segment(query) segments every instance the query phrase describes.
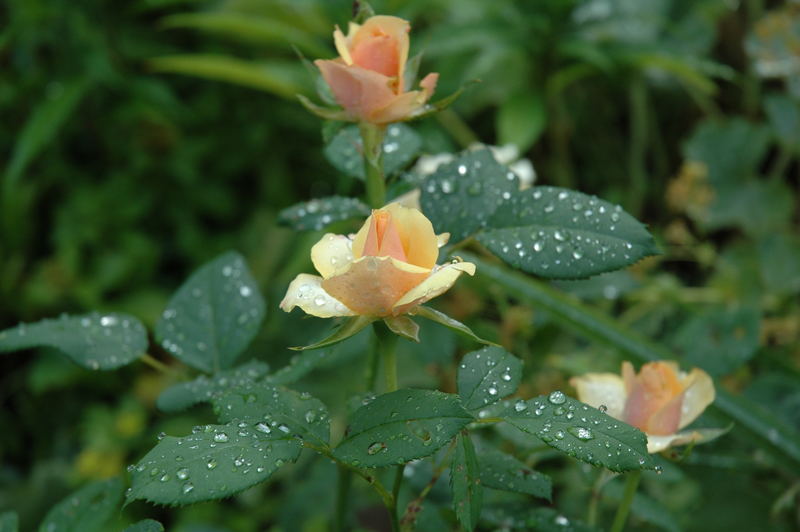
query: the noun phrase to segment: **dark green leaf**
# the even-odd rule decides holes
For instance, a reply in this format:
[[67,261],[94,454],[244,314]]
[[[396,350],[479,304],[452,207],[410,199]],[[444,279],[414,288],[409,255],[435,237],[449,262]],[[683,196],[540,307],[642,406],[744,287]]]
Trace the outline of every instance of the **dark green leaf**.
[[488,149],[463,152],[455,161],[440,165],[435,172],[426,178],[421,188],[420,204],[424,213],[431,221],[437,233],[447,232],[451,234],[451,242],[456,243],[473,234],[486,226],[497,208],[519,190],[518,178],[507,168],[497,163]]
[[529,504],[514,504],[510,505],[494,505],[484,510],[484,521],[507,530],[512,530],[546,532],[598,532],[599,530],[580,521],[568,518],[554,509],[545,507],[537,508],[531,508]]
[[233,422],[226,425],[207,425],[203,427],[196,427],[192,434],[181,438],[166,436],[135,466],[131,468],[131,488],[127,495],[129,501],[141,499],[159,504],[180,505],[209,500],[222,499],[265,480],[286,462],[296,460],[301,450],[301,445],[296,439],[276,429],[267,434],[259,423]]
[[762,281],[769,291],[779,294],[786,295],[800,292],[800,238],[796,235],[787,233],[766,235],[758,241],[758,251]]
[[146,519],[138,522],[126,528],[123,532],[164,532],[164,528],[162,524],[154,520],[150,519]]
[[453,505],[457,518],[465,530],[472,531],[477,526],[480,516],[483,499],[483,492],[481,484],[480,470],[474,447],[469,435],[462,433],[456,439],[456,450],[451,465],[451,475],[450,479],[453,496]]
[[500,107],[497,114],[497,131],[498,143],[502,145],[511,144],[515,145],[522,154],[532,146],[542,133],[546,124],[546,109],[544,100],[541,94],[527,89],[517,94],[505,101]]
[[332,196],[325,198],[312,200],[294,205],[281,211],[278,216],[279,224],[287,226],[299,231],[320,230],[335,222],[369,216],[370,208],[357,199],[337,196]]
[[102,532],[108,529],[106,525],[111,518],[119,511],[123,488],[122,482],[118,477],[109,480],[91,483],[60,502],[49,511],[40,525],[39,532]]
[[614,471],[627,471],[654,467],[652,459],[647,451],[647,437],[641,431],[567,396],[559,391],[526,401],[518,400],[508,407],[501,417],[518,428],[537,437],[546,443],[582,461],[598,466],[603,466]]
[[356,411],[350,423],[346,438],[339,445],[333,453],[340,459],[355,466],[378,467],[403,463],[430,455],[449,442],[473,418],[461,405],[457,396],[436,391],[407,389],[379,396]]
[[374,321],[375,318],[364,316],[353,316],[355,317],[345,318],[341,325],[330,335],[324,339],[310,345],[302,347],[296,347],[290,348],[296,350],[310,350],[330,346],[352,337]]
[[765,237],[789,224],[794,213],[794,204],[791,189],[786,183],[775,181],[760,181],[753,180],[734,186],[722,186],[717,190],[711,203],[706,209],[691,213],[696,222],[707,231],[730,227],[739,227],[747,233],[757,237]]
[[[391,176],[404,168],[415,158],[422,146],[422,141],[412,128],[403,124],[392,124],[387,127],[382,145],[384,170],[386,176]],[[324,150],[325,156],[336,169],[350,176],[364,179],[363,153],[361,137],[358,126],[349,126],[340,130]]]
[[323,403],[306,392],[300,393],[281,387],[277,387],[264,383],[249,383],[230,389],[224,394],[213,400],[215,410],[218,414],[220,422],[227,423],[236,420],[256,423],[262,432],[267,433],[275,432],[285,435],[295,435],[303,439],[312,440],[315,444],[326,446],[330,438],[330,422],[327,409]]
[[489,228],[478,235],[478,240],[510,265],[542,277],[558,279],[570,279],[583,278],[627,266],[658,252],[652,237],[644,226],[619,207],[592,196],[554,187],[536,187],[518,192],[496,212],[489,222]]
[[298,381],[314,369],[329,356],[328,350],[310,350],[294,356],[290,359],[290,363],[266,378],[265,381],[275,385],[286,385]]
[[238,357],[248,346],[258,331],[265,314],[265,303],[241,255],[235,252],[228,252],[199,268],[174,294],[155,329],[156,339],[166,350],[189,365],[207,372],[217,372],[232,366]]
[[211,377],[201,376],[189,382],[179,383],[168,388],[157,398],[157,405],[160,410],[170,413],[183,410],[195,404],[203,402],[209,402],[215,397],[231,387],[240,386],[260,379],[266,375],[269,369],[268,365],[259,361],[251,361],[231,370],[222,371]]
[[522,362],[502,347],[488,346],[479,350],[468,353],[463,357],[459,366],[457,380],[459,394],[465,407],[469,410],[475,410],[496,402],[514,392],[519,384],[522,370]]
[[420,305],[416,307],[409,312],[410,315],[418,316],[435,322],[474,340],[480,343],[490,345],[498,345],[493,342],[485,340],[479,337],[468,327],[462,323],[441,312],[430,307]]
[[93,313],[85,315],[71,317],[64,314],[61,318],[40,321],[32,324],[21,324],[14,328],[0,332],[0,352],[5,352],[42,346],[52,347],[62,352],[79,365],[92,370],[108,370],[117,368],[128,364],[146,352],[148,344],[147,334],[144,327],[136,318],[123,314],[112,313],[104,314]]
[[770,94],[764,98],[764,110],[765,110],[774,134],[782,145],[788,150],[796,154],[800,154],[800,104],[785,94]]
[[0,513],[0,532],[18,532],[18,517],[16,512],[11,511]]
[[551,500],[552,494],[552,482],[549,477],[530,468],[512,456],[492,448],[482,447],[480,451],[481,481],[484,486],[495,489],[532,495],[544,499]]

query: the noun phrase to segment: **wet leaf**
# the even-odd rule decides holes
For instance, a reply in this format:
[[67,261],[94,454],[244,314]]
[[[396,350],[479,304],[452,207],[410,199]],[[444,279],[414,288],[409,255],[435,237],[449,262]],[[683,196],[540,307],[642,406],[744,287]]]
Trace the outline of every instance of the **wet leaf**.
[[516,391],[522,372],[522,362],[503,348],[494,346],[488,346],[479,350],[468,353],[463,357],[459,365],[457,380],[459,394],[465,407],[469,410],[475,410],[494,403]]
[[107,523],[118,513],[122,495],[123,487],[122,482],[118,477],[109,480],[91,483],[83,487],[60,502],[49,511],[40,525],[39,532],[103,532],[108,530]]
[[[392,176],[407,166],[415,158],[422,146],[422,140],[411,127],[399,123],[387,126],[382,146],[384,170],[386,176]],[[324,154],[334,167],[347,175],[361,179],[365,179],[362,142],[358,126],[349,126],[341,129],[324,149]]]
[[278,216],[278,223],[299,231],[321,230],[333,223],[354,218],[364,218],[370,215],[370,208],[357,199],[337,196],[332,196],[300,203],[282,210]]
[[481,485],[480,470],[474,447],[468,434],[462,433],[457,437],[455,453],[450,468],[450,481],[453,494],[453,507],[459,521],[465,530],[471,531],[476,528],[480,516],[483,499],[483,490]]

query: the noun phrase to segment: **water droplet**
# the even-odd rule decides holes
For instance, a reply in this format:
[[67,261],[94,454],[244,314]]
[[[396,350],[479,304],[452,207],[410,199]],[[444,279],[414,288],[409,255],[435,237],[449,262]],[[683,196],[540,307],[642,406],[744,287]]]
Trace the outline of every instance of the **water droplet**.
[[181,480],[185,480],[189,477],[189,473],[188,469],[184,468],[178,470],[176,474],[177,478]]
[[370,444],[367,450],[368,454],[370,455],[374,455],[383,450],[387,448],[384,442],[375,442],[371,444]]
[[505,382],[511,381],[512,377],[509,373],[504,373],[501,377]]
[[212,458],[208,460],[206,465],[207,469],[212,470],[217,467],[217,461],[214,459]]
[[560,440],[564,438],[565,436],[565,435],[564,431],[560,430],[558,430],[555,434],[556,439]]
[[183,485],[182,490],[183,494],[187,494],[194,490],[194,486],[190,483],[188,482]]
[[457,170],[460,175],[465,175],[467,172],[467,167],[464,165],[459,165]]
[[605,405],[601,404],[600,406],[599,404],[598,410],[602,413],[606,413],[608,409],[609,408]]
[[550,403],[558,405],[563,404],[566,400],[566,395],[562,392],[557,390],[550,393],[548,399]]
[[519,400],[515,403],[514,408],[515,412],[521,412],[527,409],[527,403],[523,400]]
[[498,391],[495,387],[491,387],[486,391],[490,394],[489,395],[495,396],[493,395],[497,395]]
[[166,482],[170,480],[170,476],[166,473],[162,475],[159,480],[162,482]]
[[316,419],[316,413],[312,410],[310,410],[306,412],[304,417],[307,423],[313,423]]
[[164,439],[166,437],[166,433],[162,431],[158,433],[157,438],[159,441]]
[[252,292],[251,288],[245,285],[244,285],[240,287],[239,292],[242,297],[248,297],[250,296]]
[[213,438],[215,442],[219,442],[222,443],[227,442],[229,438],[227,434],[223,432],[219,432],[215,434]]
[[315,305],[319,306],[323,306],[326,302],[326,298],[320,295],[315,297],[314,300]]
[[588,441],[594,438],[594,436],[591,429],[583,427],[571,427],[567,429],[572,435],[579,439],[583,441]]

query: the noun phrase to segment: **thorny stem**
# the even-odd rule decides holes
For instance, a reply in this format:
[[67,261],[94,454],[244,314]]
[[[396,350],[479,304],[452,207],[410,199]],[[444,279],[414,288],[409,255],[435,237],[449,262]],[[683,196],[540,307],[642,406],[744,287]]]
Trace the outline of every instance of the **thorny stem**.
[[377,125],[364,122],[359,124],[362,139],[367,201],[371,208],[380,208],[385,204],[386,194],[385,176],[383,170],[383,153],[382,144],[386,129],[386,125]]
[[637,470],[629,473],[626,480],[624,491],[623,498],[618,508],[611,528],[611,532],[622,532],[626,522],[641,476],[641,471]]

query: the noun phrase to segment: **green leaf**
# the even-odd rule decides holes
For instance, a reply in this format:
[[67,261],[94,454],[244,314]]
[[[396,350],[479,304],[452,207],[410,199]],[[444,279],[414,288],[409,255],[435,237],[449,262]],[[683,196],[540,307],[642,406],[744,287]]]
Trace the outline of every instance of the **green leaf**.
[[761,276],[767,289],[775,293],[785,295],[794,294],[800,292],[800,236],[787,232],[767,235],[760,239],[758,243],[758,252]]
[[388,317],[383,320],[386,325],[393,333],[415,342],[419,343],[419,325],[407,316],[403,315],[401,316]]
[[114,478],[106,481],[95,482],[87,485],[60,502],[49,511],[40,525],[39,532],[102,532],[107,530],[106,523],[119,511],[119,507],[122,497],[123,485],[121,479]]
[[17,513],[12,511],[0,513],[0,532],[18,532],[18,517]]
[[300,231],[320,230],[333,223],[354,218],[367,217],[370,213],[369,207],[357,199],[337,196],[332,196],[325,198],[312,200],[294,205],[281,211],[278,216],[278,223]]
[[795,154],[800,154],[800,103],[784,94],[777,93],[768,95],[764,98],[763,105],[773,131],[774,135],[785,148]]
[[145,519],[129,526],[122,532],[164,532],[164,528],[162,524],[154,520],[150,519]]
[[[410,127],[403,124],[392,124],[387,127],[382,145],[384,172],[387,177],[393,175],[404,168],[416,157],[422,146],[421,137]],[[349,126],[341,129],[324,149],[325,156],[336,169],[347,175],[361,179],[365,179],[362,142],[358,126]]]
[[620,472],[654,467],[653,461],[647,451],[647,437],[639,430],[613,418],[602,412],[567,396],[558,390],[547,396],[542,396],[526,401],[520,399],[507,408],[500,416],[517,428],[535,436],[547,444],[567,454],[587,463]]
[[248,383],[231,389],[213,400],[214,408],[218,414],[220,422],[227,423],[236,420],[255,423],[261,431],[268,434],[274,432],[284,435],[295,435],[302,439],[311,440],[318,445],[327,446],[330,439],[330,421],[327,409],[323,403],[306,392],[300,393],[281,387],[272,386],[265,383]]
[[479,350],[468,353],[463,357],[459,366],[457,378],[458,390],[464,406],[469,410],[475,410],[494,403],[515,392],[520,381],[522,370],[522,362],[502,347],[488,346]]
[[551,500],[552,494],[552,482],[549,477],[530,468],[514,457],[492,448],[480,447],[481,482],[484,486],[499,490],[532,495],[544,499]]
[[497,163],[487,148],[474,151],[465,152],[452,162],[440,165],[435,172],[426,178],[421,187],[420,204],[424,213],[431,221],[437,233],[447,232],[451,234],[451,242],[456,243],[473,234],[486,226],[497,208],[519,190],[518,178],[507,168]]
[[448,442],[474,418],[461,405],[457,396],[436,391],[405,389],[379,396],[355,412],[351,420],[347,436],[334,451],[336,457],[354,466],[379,467],[402,463],[431,455]]
[[498,110],[496,121],[498,144],[502,145],[511,144],[515,145],[521,153],[526,152],[536,141],[544,130],[547,121],[545,104],[541,94],[526,89],[525,91],[517,94],[505,101]]
[[203,371],[216,373],[233,365],[238,357],[248,346],[257,333],[265,314],[265,302],[241,255],[235,252],[227,252],[201,267],[183,284],[173,296],[155,327],[156,339],[166,350],[187,364]]
[[303,67],[293,62],[277,60],[254,62],[223,55],[201,54],[180,54],[149,59],[148,64],[155,72],[168,72],[189,75],[216,81],[223,81],[267,92],[292,100],[297,96],[310,91]]
[[471,531],[475,529],[479,521],[483,499],[483,492],[481,484],[480,469],[473,444],[468,434],[462,433],[457,437],[455,454],[451,463],[450,476],[451,487],[453,494],[453,507],[459,521],[466,530]]
[[286,385],[298,381],[314,369],[329,356],[328,350],[310,350],[294,356],[290,359],[290,363],[274,373],[266,377],[265,381],[275,385]]
[[293,350],[306,350],[317,349],[333,345],[347,339],[356,334],[375,320],[375,318],[364,316],[353,316],[355,317],[345,318],[341,325],[330,335],[324,339],[320,341],[310,345],[302,347],[292,347]]
[[[483,277],[496,283],[522,301],[527,302],[548,313],[556,321],[577,334],[618,350],[625,356],[641,362],[660,360],[673,360],[677,357],[673,352],[635,332],[624,327],[607,315],[587,306],[539,281],[488,262],[467,252],[460,252],[463,258],[475,264]],[[775,416],[772,412],[755,401],[732,394],[717,385],[715,402],[706,410],[722,414],[736,423],[737,430],[744,431],[762,448],[777,456],[788,469],[800,473],[800,431]]]
[[469,327],[445,314],[433,308],[420,305],[410,311],[409,315],[421,317],[435,322],[472,339],[482,344],[491,345],[498,345],[493,342],[481,338],[474,333]]
[[557,279],[570,279],[583,278],[628,266],[647,256],[658,253],[653,239],[644,226],[619,207],[592,196],[555,187],[535,187],[517,193],[497,211],[490,221],[488,229],[478,235],[478,240],[499,257],[514,267],[541,277]]
[[185,28],[196,29],[210,34],[214,34],[253,44],[279,45],[283,47],[293,45],[312,56],[317,57],[330,55],[329,49],[321,44],[310,34],[293,27],[282,21],[246,13],[240,13],[228,11],[215,11],[211,12],[183,13],[164,17],[159,24],[165,28]]
[[673,341],[678,351],[683,353],[683,359],[688,365],[701,367],[713,376],[721,376],[737,370],[753,357],[758,349],[761,320],[761,315],[758,309],[750,307],[743,307],[734,309],[713,308],[692,317],[680,327]]
[[21,324],[16,327],[0,332],[0,352],[5,352],[44,346],[55,348],[84,368],[95,370],[110,370],[129,364],[147,351],[148,341],[145,327],[135,318],[124,314],[112,313],[104,314],[92,313],[87,315],[73,316],[62,315],[59,319],[48,319],[29,324]]
[[721,186],[715,192],[714,199],[707,208],[690,213],[695,221],[706,231],[729,227],[739,227],[748,234],[760,238],[767,237],[777,230],[789,225],[794,214],[794,202],[791,189],[786,183],[778,181],[769,181],[751,180],[735,186]]
[[568,518],[554,509],[545,507],[531,508],[529,504],[514,504],[512,505],[494,505],[484,510],[484,517],[487,522],[503,529],[518,530],[526,532],[530,531],[543,532],[599,532],[600,529],[587,525],[580,521]]
[[[350,118],[347,112],[341,108],[337,107],[327,107],[319,105],[315,103],[305,96],[301,94],[297,94],[297,98],[306,109],[313,114],[325,120],[334,121],[349,121]],[[319,81],[316,85],[319,91],[323,90],[323,87],[320,87]]]
[[193,434],[179,438],[166,435],[136,466],[131,468],[131,488],[127,495],[128,501],[143,499],[157,504],[178,505],[225,498],[267,479],[280,467],[287,462],[296,460],[301,450],[301,443],[281,431],[272,431],[267,435],[257,423],[233,422],[226,425],[209,425],[194,428]]
[[251,361],[231,370],[222,371],[211,377],[201,376],[189,382],[185,382],[173,385],[162,392],[157,399],[157,407],[164,412],[171,413],[180,411],[201,402],[211,402],[213,398],[230,388],[259,380],[267,374],[270,366],[260,361]]

